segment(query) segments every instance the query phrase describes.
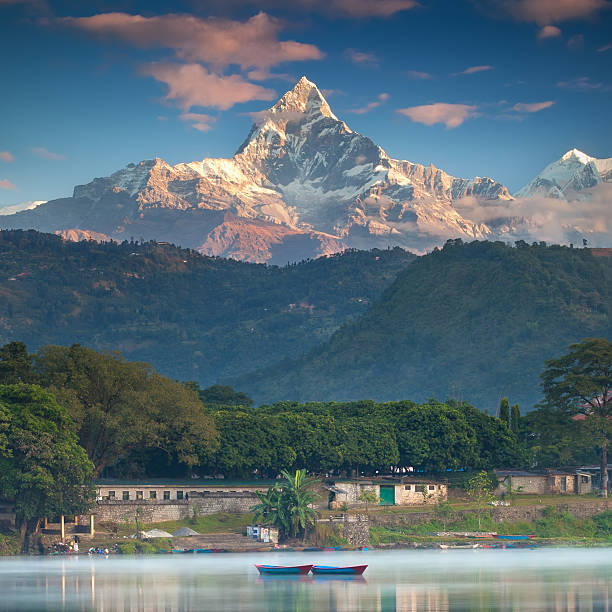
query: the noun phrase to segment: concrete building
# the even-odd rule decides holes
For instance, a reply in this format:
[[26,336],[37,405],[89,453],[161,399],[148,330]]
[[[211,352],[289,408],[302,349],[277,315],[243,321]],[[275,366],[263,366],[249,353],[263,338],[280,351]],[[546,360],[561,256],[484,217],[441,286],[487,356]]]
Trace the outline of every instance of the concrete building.
[[592,493],[592,476],[588,472],[580,470],[576,471],[550,470],[543,472],[534,472],[515,470],[495,470],[499,483],[495,492],[498,496],[504,493],[529,494],[547,495],[551,494],[574,495]]
[[400,479],[369,479],[337,480],[329,484],[328,488],[330,492],[329,505],[330,509],[340,509],[345,503],[348,507],[366,505],[359,499],[362,491],[374,491],[380,505],[418,505],[447,500],[448,488],[447,484],[429,479],[407,478]]
[[143,522],[159,522],[189,518],[196,514],[201,515],[223,512],[238,513],[248,513],[251,507],[258,502],[256,491],[265,492],[275,481],[262,481],[236,482],[220,480],[176,480],[164,479],[160,480],[132,481],[126,480],[102,480],[97,482],[97,501],[94,512],[97,521],[120,522],[134,517],[137,510]]
[[179,501],[207,493],[254,493],[258,491],[267,491],[268,487],[272,485],[275,481],[249,481],[251,482],[215,480],[204,481],[200,480],[188,480],[157,479],[140,481],[128,480],[101,480],[96,483],[98,501],[172,501]]

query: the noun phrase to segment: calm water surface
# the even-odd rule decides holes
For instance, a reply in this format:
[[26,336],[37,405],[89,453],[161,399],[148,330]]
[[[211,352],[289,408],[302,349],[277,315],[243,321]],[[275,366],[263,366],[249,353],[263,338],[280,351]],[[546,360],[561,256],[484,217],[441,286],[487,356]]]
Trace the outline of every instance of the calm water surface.
[[[612,611],[612,548],[585,549],[549,548],[530,550],[424,550],[368,552],[182,555],[129,558],[117,556],[106,558],[72,557],[0,558],[0,610],[37,610],[162,611],[188,610],[284,611],[369,611],[386,612],[436,610],[509,610]],[[341,565],[370,564],[363,578],[260,577],[254,566],[256,562],[288,565],[310,563]]]

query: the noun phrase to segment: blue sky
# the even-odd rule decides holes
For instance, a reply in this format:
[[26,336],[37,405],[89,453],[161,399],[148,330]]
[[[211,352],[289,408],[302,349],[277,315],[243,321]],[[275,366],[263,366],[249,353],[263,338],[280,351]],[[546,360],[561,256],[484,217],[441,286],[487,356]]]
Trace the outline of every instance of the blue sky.
[[612,157],[611,93],[612,89],[612,3],[605,0],[296,0],[290,4],[277,0],[189,0],[163,4],[152,1],[0,0],[0,72],[2,79],[0,125],[0,205],[71,195],[73,186],[110,173],[128,163],[159,156],[171,163],[232,155],[247,134],[252,120],[248,114],[268,107],[303,74],[323,89],[334,112],[354,129],[372,138],[393,157],[433,164],[457,176],[492,176],[515,191],[546,165],[574,146],[596,157]]

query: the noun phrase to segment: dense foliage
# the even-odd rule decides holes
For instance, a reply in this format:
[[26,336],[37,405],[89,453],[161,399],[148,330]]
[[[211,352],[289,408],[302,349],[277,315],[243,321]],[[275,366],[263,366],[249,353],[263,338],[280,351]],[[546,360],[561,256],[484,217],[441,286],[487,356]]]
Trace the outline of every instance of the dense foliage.
[[41,518],[68,514],[78,514],[88,511],[94,499],[93,478],[94,465],[89,461],[83,448],[78,444],[73,425],[66,410],[59,405],[50,393],[35,385],[20,384],[16,385],[0,385],[0,496],[14,501],[17,520],[25,549],[30,534],[38,531]]
[[306,477],[306,469],[299,469],[293,475],[283,469],[282,473],[283,479],[268,489],[266,493],[256,492],[260,502],[251,508],[254,513],[253,521],[274,525],[279,531],[279,539],[291,538],[301,536],[305,538],[308,528],[315,525],[317,513],[312,506],[316,500],[312,487],[317,481]]
[[462,398],[494,414],[501,397],[511,397],[527,410],[540,400],[539,375],[546,360],[562,354],[568,345],[585,337],[612,338],[612,257],[595,257],[590,250],[522,243],[513,248],[499,242],[475,242],[466,244],[454,239],[443,248],[418,259],[399,274],[397,280],[365,315],[344,325],[329,341],[299,360],[263,370],[257,374],[236,379],[235,384],[257,400],[268,401],[281,397],[300,401],[372,397],[380,401],[409,397],[420,402],[431,396]]
[[607,497],[608,482],[607,473],[607,455],[612,439],[612,343],[602,338],[587,338],[581,342],[570,346],[570,352],[558,359],[553,359],[546,362],[546,368],[542,374],[543,387],[547,407],[569,415],[582,416],[584,421],[582,428],[588,436],[592,444],[600,448],[600,466],[603,477],[601,490],[602,496]]
[[437,472],[462,469],[487,469],[506,466],[516,467],[525,464],[526,456],[516,437],[502,421],[479,411],[467,404],[454,402],[442,403],[431,400],[422,405],[407,401],[379,404],[369,401],[346,403],[280,403],[258,407],[233,407],[215,411],[213,417],[220,437],[218,450],[211,458],[209,470],[229,476],[244,476],[255,473],[273,477],[283,469],[294,470],[303,467],[314,473],[357,471],[366,474],[411,467],[420,470]]
[[362,314],[415,256],[400,249],[364,252],[354,251],[280,268],[205,256],[166,244],[67,242],[56,236],[29,231],[0,231],[0,345],[20,339],[33,350],[47,344],[70,345],[77,342],[98,350],[120,350],[128,359],[149,362],[162,374],[181,380],[197,380],[204,388],[224,377],[233,376],[289,357],[294,358],[328,338],[343,323]]
[[67,409],[80,443],[95,466],[95,475],[99,476],[107,467],[117,474],[167,474],[173,472],[184,473],[200,463],[201,459],[217,449],[217,433],[213,422],[195,391],[190,387],[159,375],[148,364],[128,361],[115,353],[100,353],[79,345],[69,347],[47,346],[30,356],[22,343],[12,343],[0,348],[0,383],[35,382],[49,390],[61,405]]

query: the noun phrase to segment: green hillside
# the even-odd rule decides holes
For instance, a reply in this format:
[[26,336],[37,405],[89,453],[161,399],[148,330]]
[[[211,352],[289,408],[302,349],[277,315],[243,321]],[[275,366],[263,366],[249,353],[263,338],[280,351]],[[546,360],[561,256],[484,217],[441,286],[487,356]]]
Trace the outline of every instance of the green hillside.
[[423,401],[430,397],[465,399],[482,409],[494,410],[504,395],[527,411],[539,400],[539,375],[546,359],[562,354],[570,343],[591,336],[612,337],[610,314],[612,307],[612,256],[594,256],[590,250],[520,243],[515,249],[502,243],[449,241],[443,249],[419,258],[404,270],[376,304],[358,320],[346,324],[327,342],[296,362],[280,364],[233,382],[259,401],[287,400],[306,401],[374,399],[384,401],[407,399]]
[[0,346],[16,339],[26,343],[31,352],[43,345],[81,343],[95,349],[120,350],[128,359],[149,361],[161,373],[180,380],[196,380],[205,387],[223,377],[233,376],[290,357],[295,358],[327,339],[343,323],[362,314],[415,256],[400,249],[364,252],[354,251],[280,268],[209,257],[166,244],[67,242],[53,235],[17,230],[0,232]]

